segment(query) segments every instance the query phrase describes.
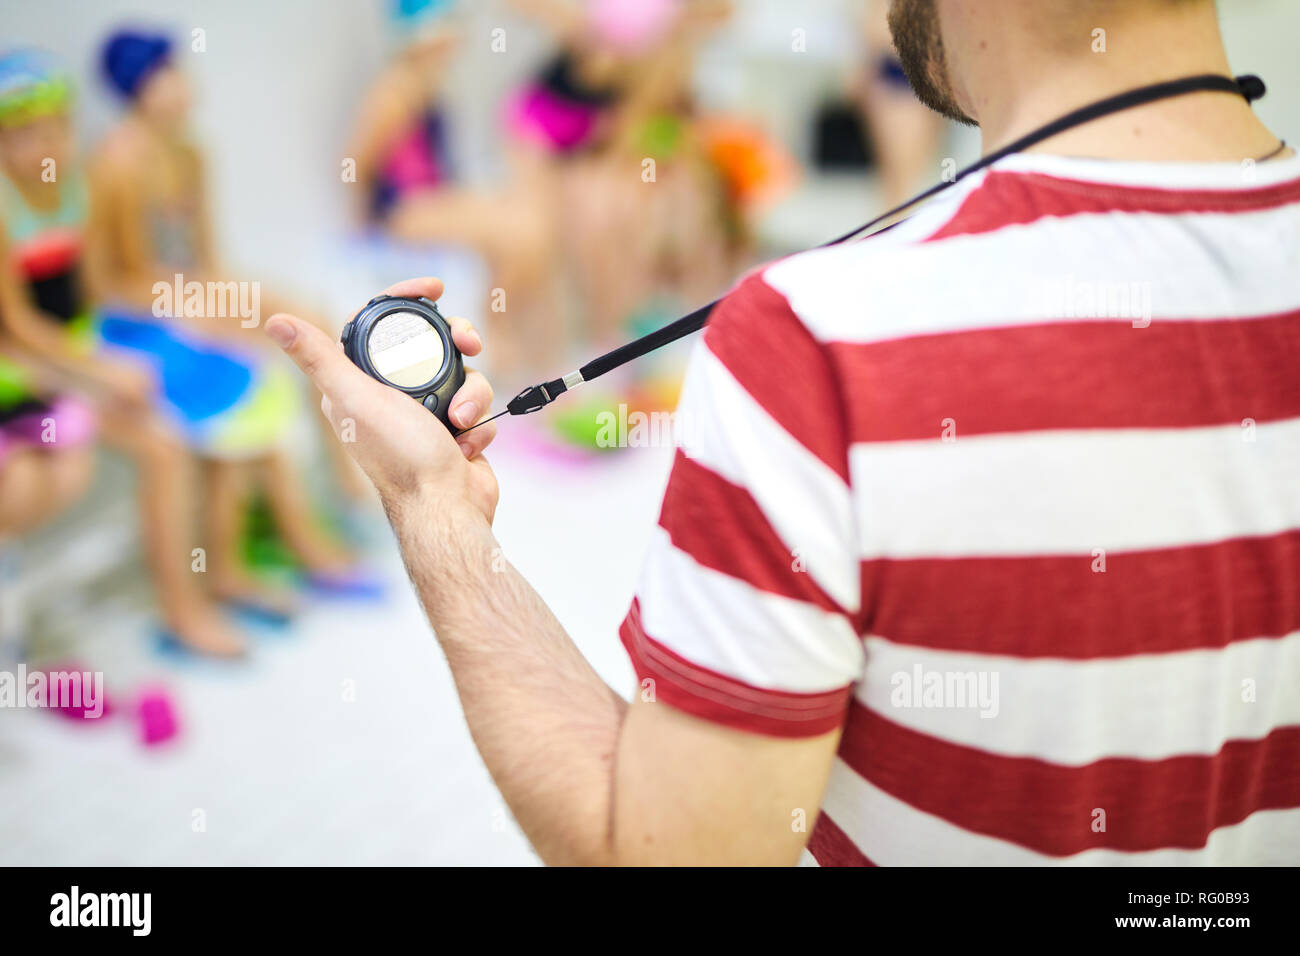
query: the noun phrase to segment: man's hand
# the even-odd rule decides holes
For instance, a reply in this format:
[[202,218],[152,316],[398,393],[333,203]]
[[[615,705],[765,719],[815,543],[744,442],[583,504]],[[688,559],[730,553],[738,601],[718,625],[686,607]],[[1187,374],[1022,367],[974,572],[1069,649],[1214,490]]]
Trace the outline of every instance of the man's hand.
[[[349,362],[340,345],[310,322],[281,312],[267,319],[265,331],[289,355],[322,393],[322,409],[344,446],[372,481],[391,514],[417,497],[427,503],[432,514],[443,508],[467,510],[491,522],[499,495],[496,479],[481,453],[496,435],[496,423],[489,423],[455,439],[432,414],[407,395],[373,380]],[[467,367],[465,383],[451,400],[451,422],[462,429],[479,421],[490,408],[494,393],[483,375]],[[443,292],[443,283],[434,277],[403,281],[383,291],[392,296],[422,296],[435,301]],[[469,357],[479,354],[483,344],[467,319],[449,319],[456,348]]]

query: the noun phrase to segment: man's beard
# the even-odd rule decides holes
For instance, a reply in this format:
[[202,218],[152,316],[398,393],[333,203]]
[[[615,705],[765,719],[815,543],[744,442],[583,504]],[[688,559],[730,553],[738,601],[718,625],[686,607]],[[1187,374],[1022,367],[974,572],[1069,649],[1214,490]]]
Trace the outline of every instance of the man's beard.
[[903,69],[913,90],[922,103],[950,119],[969,125],[977,125],[957,104],[949,79],[938,14],[935,0],[891,0],[888,16],[890,31]]

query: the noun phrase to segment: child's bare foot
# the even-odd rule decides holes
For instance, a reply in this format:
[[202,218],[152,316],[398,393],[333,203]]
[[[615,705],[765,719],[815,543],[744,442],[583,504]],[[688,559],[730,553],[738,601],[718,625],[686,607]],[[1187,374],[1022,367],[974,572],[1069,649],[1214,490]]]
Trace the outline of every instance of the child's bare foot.
[[189,650],[211,657],[229,659],[241,657],[246,652],[246,645],[239,633],[210,605],[187,607],[167,616],[167,625],[172,635]]
[[355,567],[358,561],[351,548],[341,542],[330,532],[326,531],[313,521],[304,521],[295,533],[284,536],[290,550],[308,573],[333,574],[343,573]]
[[233,573],[213,581],[212,593],[217,599],[235,603],[267,616],[288,619],[299,610],[299,603],[294,593],[285,589],[262,583],[250,575],[239,573]]
[[357,568],[357,559],[347,550],[336,547],[331,547],[313,553],[309,555],[300,555],[304,568],[311,574],[325,576],[340,576],[349,574]]

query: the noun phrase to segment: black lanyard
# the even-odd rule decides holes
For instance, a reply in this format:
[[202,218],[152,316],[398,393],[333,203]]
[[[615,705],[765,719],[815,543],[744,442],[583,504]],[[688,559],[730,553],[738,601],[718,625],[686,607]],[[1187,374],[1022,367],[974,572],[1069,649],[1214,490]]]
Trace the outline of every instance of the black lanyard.
[[[953,179],[941,182],[865,224],[816,248],[822,248],[843,243],[954,185],[972,174],[984,169],[1009,155],[1020,152],[1061,133],[1102,117],[1158,101],[1197,92],[1224,92],[1242,96],[1250,103],[1265,95],[1266,86],[1258,76],[1247,75],[1236,78],[1208,74],[1159,83],[1120,94],[1079,109],[982,158],[959,172]],[[563,393],[702,328],[720,298],[646,335],[598,357],[575,371],[554,380],[525,388],[508,403],[506,410],[492,417],[533,413],[548,405]]]

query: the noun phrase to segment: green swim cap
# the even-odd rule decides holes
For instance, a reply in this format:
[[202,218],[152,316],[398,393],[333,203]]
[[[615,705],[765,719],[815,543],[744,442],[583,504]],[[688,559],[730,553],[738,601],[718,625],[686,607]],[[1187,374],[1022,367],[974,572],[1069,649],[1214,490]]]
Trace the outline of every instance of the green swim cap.
[[70,77],[53,56],[40,50],[23,49],[8,52],[0,56],[0,126],[12,127],[25,124],[37,118],[65,113],[70,107],[72,96],[72,85]]

